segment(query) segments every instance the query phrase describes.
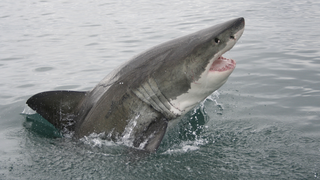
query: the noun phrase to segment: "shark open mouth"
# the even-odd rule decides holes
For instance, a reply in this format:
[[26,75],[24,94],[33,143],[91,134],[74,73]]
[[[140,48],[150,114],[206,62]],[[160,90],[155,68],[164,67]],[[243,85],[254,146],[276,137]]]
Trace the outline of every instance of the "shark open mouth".
[[210,71],[216,71],[221,72],[229,70],[233,70],[235,68],[236,64],[235,60],[222,57],[221,55],[218,59],[213,62],[210,68]]

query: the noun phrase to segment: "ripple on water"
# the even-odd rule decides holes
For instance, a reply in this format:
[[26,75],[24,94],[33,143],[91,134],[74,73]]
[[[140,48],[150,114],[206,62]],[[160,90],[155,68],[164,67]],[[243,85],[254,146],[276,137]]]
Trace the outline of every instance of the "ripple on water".
[[53,67],[39,67],[34,70],[37,72],[45,72],[50,71],[54,69]]
[[17,88],[23,88],[21,89],[28,88],[35,86],[35,84],[25,84],[23,85],[17,86]]
[[[106,5],[95,1],[62,1],[17,1],[1,0],[0,16],[3,26],[0,26],[0,72],[1,138],[1,152],[7,153],[0,157],[0,179],[49,179],[133,179],[308,179],[319,178],[319,141],[320,117],[319,102],[320,56],[318,36],[319,12],[319,4],[317,0],[251,1],[242,1],[227,3],[222,0],[213,3],[208,0],[198,1],[108,1]],[[134,163],[128,162],[128,157],[131,151],[126,151],[111,142],[93,138],[86,142],[73,141],[69,138],[47,138],[31,129],[45,130],[39,124],[27,122],[21,127],[24,120],[19,115],[27,98],[38,92],[55,89],[90,89],[109,72],[122,62],[150,47],[165,41],[235,17],[246,17],[246,29],[241,39],[229,53],[238,63],[235,70],[221,90],[219,102],[221,109],[214,101],[205,105],[209,121],[205,126],[200,115],[189,114],[179,130],[163,141],[158,152]],[[10,142],[16,142],[19,147],[12,149]]]

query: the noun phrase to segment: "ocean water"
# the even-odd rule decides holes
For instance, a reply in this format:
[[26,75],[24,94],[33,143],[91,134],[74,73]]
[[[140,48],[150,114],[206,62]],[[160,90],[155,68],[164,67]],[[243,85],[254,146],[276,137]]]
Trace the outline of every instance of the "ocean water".
[[[0,179],[246,179],[318,179],[320,175],[320,41],[319,37],[320,11],[320,2],[316,0],[292,0],[274,1],[252,0],[242,2],[234,0],[202,1],[177,0],[171,1],[97,1],[83,0],[73,1],[60,0],[52,1],[40,0],[17,1],[1,0],[0,6]],[[40,117],[36,115],[25,117],[20,114],[25,108],[25,102],[31,96],[39,92],[51,90],[90,90],[113,69],[137,54],[153,46],[174,38],[232,19],[243,16],[246,20],[246,27],[243,35],[233,49],[223,56],[237,60],[237,66],[225,85],[182,118],[180,123],[166,135],[157,153],[142,157],[138,156],[123,144],[103,140],[96,134],[78,141],[67,137],[59,138],[60,134]]]

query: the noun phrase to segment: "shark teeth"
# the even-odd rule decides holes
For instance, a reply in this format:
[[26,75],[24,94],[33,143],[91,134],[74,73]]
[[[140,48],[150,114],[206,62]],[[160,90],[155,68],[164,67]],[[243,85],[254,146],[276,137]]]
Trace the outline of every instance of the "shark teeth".
[[213,62],[210,68],[210,71],[216,71],[221,72],[229,70],[233,70],[235,68],[236,64],[235,60],[222,57],[221,55],[218,59]]

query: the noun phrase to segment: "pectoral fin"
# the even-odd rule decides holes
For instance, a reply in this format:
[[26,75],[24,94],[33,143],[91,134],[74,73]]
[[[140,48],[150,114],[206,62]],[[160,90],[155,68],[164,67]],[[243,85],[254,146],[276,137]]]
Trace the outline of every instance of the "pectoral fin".
[[78,107],[81,103],[85,97],[87,92],[71,91],[48,91],[46,92],[38,93],[27,100],[28,106],[34,110],[44,118],[47,120],[57,128],[60,129],[66,128],[69,130],[73,130],[75,124],[74,120],[77,115],[77,111]]
[[158,148],[166,132],[166,131],[168,124],[167,120],[165,118],[159,119],[151,123],[139,137],[138,135],[134,143],[134,146],[138,147],[145,150],[149,152],[155,152]]

